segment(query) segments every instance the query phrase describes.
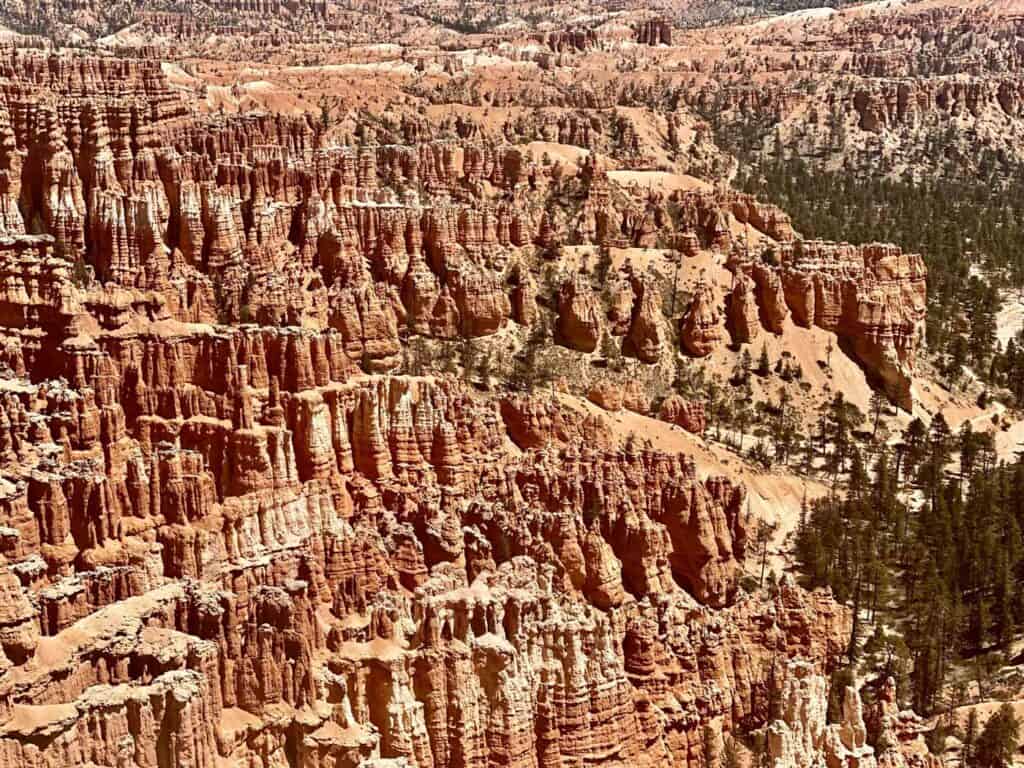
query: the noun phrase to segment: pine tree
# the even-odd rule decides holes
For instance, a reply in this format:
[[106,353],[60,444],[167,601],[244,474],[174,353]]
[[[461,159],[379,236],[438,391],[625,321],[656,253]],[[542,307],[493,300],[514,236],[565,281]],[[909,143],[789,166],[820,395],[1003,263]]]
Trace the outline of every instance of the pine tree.
[[739,755],[735,740],[731,735],[726,739],[723,753],[722,768],[742,768],[742,764]]
[[872,635],[865,641],[864,650],[866,666],[878,679],[883,680],[891,677],[896,683],[897,692],[906,692],[911,664],[910,651],[902,637],[894,632],[887,631],[879,624]]
[[961,759],[961,764],[962,768],[968,768],[973,762],[975,747],[979,734],[979,727],[977,711],[975,708],[971,708],[968,716],[968,720],[965,726],[962,742]]
[[850,666],[844,666],[834,670],[830,678],[827,706],[827,723],[837,723],[842,721],[842,705],[847,689],[855,684],[854,672]]
[[908,476],[913,473],[924,455],[925,438],[927,434],[927,428],[921,418],[916,418],[910,422],[904,433],[903,443],[906,447],[905,452],[905,471]]
[[771,370],[771,365],[766,346],[763,342],[759,357],[756,372],[760,377],[767,377]]
[[1002,705],[998,711],[989,718],[977,740],[974,759],[979,768],[1009,768],[1020,741],[1020,725],[1012,706],[1007,703]]
[[489,390],[494,369],[493,355],[488,351],[480,356],[478,368],[478,374],[482,385],[485,390]]
[[758,521],[756,530],[755,539],[757,547],[760,551],[760,558],[761,562],[760,566],[759,587],[763,587],[766,566],[767,548],[775,529],[776,528],[763,519]]
[[886,401],[884,395],[875,389],[872,393],[869,403],[869,407],[873,420],[873,425],[872,438],[874,439],[877,435],[881,415],[885,407]]
[[1006,554],[1000,550],[997,554],[997,562],[994,579],[995,584],[994,604],[992,614],[994,633],[999,645],[1003,648],[1013,636],[1016,623],[1012,608],[1012,599],[1010,577]]
[[858,576],[854,592],[854,598],[852,610],[853,617],[850,636],[847,651],[847,655],[852,661],[856,661],[859,657],[860,648],[859,645],[859,638],[861,615],[861,606],[860,602],[861,594],[861,581]]
[[622,354],[619,345],[607,330],[602,335],[600,343],[600,350],[601,354],[608,362],[610,367],[614,370],[619,370],[622,363]]
[[734,423],[739,435],[738,450],[742,455],[746,431],[750,425],[751,419],[751,413],[748,400],[745,398],[739,401],[735,410],[734,417]]
[[745,382],[749,381],[752,364],[752,360],[749,351],[744,347],[740,357],[741,382]]
[[753,733],[750,747],[751,759],[749,764],[750,768],[763,768],[771,758],[768,750],[767,739],[767,733],[763,730]]

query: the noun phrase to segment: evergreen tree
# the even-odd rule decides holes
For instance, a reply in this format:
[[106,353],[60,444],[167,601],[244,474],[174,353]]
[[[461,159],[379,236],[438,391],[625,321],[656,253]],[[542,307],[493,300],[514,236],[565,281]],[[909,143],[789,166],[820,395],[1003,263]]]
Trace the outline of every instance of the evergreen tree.
[[735,739],[731,736],[726,739],[723,754],[722,764],[723,768],[742,768],[742,764],[736,744]]
[[962,768],[966,768],[973,764],[973,760],[975,756],[975,747],[979,734],[979,728],[977,711],[974,707],[969,710],[968,720],[964,729],[961,754],[961,764]]
[[1008,703],[1002,705],[998,711],[989,718],[977,740],[974,756],[975,763],[981,768],[1007,768],[1011,765],[1020,740],[1020,725],[1012,706]]
[[881,416],[884,410],[886,402],[884,395],[875,389],[872,393],[869,403],[869,407],[873,422],[872,438],[876,438]]
[[767,377],[771,370],[771,365],[766,346],[763,342],[760,352],[756,372],[760,377]]
[[[891,160],[885,154],[873,179],[843,168],[829,170],[808,162],[798,151],[788,152],[776,128],[748,113],[716,112],[711,104],[705,115],[715,132],[716,142],[736,156],[741,170],[735,182],[746,191],[781,205],[791,216],[795,228],[826,239],[859,241],[880,240],[895,242],[908,251],[923,253],[929,270],[927,343],[946,363],[942,366],[951,378],[960,378],[964,365],[971,364],[977,376],[1006,375],[1008,370],[1000,360],[986,366],[987,359],[1001,357],[994,345],[994,317],[998,302],[998,281],[1017,287],[1024,285],[1024,259],[1018,245],[1024,236],[1024,164],[1001,154],[983,151],[965,173],[950,161],[941,176],[923,180],[917,175],[896,179],[886,173]],[[843,140],[846,122],[830,116],[825,123],[833,144]],[[933,132],[926,140],[931,147],[921,159],[932,158],[947,139],[947,130]],[[970,274],[971,263],[961,255],[970,249],[989,277],[985,280]],[[956,326],[952,318],[968,318],[966,329]],[[919,60],[922,71],[929,71],[935,65]],[[830,367],[831,350],[825,356]]]
[[744,348],[740,356],[739,367],[739,372],[740,374],[737,383],[741,382],[744,383],[749,381],[752,365],[752,361],[751,356],[748,350]]
[[775,527],[764,520],[758,520],[755,536],[755,540],[757,548],[760,552],[760,573],[758,585],[762,587],[764,583],[765,570],[766,566],[767,548],[775,529]]
[[880,681],[891,677],[896,683],[897,692],[902,692],[906,690],[910,672],[910,651],[902,637],[895,633],[888,631],[880,625],[876,625],[874,632],[866,641],[863,649],[866,668]]

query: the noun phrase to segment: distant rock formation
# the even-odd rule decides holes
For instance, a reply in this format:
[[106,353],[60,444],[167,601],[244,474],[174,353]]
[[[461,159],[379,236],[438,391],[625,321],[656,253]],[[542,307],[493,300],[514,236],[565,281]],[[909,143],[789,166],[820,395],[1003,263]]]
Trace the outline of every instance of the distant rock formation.
[[663,18],[655,18],[640,23],[637,28],[636,37],[637,42],[641,44],[652,45],[672,45],[672,30],[669,21]]
[[[779,332],[788,314],[798,326],[823,328],[836,334],[870,375],[877,378],[891,399],[904,409],[912,409],[911,385],[916,352],[923,342],[926,307],[926,268],[920,255],[903,253],[897,246],[878,244],[855,246],[842,243],[797,240],[780,245],[777,255],[780,266],[774,267],[761,263],[737,266],[740,275],[749,275],[757,285],[761,317],[770,331]],[[743,327],[749,314],[748,308],[742,318],[734,316],[734,327]]]
[[[360,142],[345,143],[312,116],[207,114],[170,82],[158,59],[0,50],[0,717],[0,768],[95,766],[465,766],[704,766],[703,746],[741,727],[764,726],[777,687],[823,708],[823,681],[850,638],[850,612],[825,592],[809,592],[784,579],[772,593],[740,590],[750,525],[746,487],[728,477],[701,474],[692,456],[659,448],[615,422],[649,413],[655,396],[636,381],[585,383],[597,408],[560,390],[528,393],[444,374],[438,364],[418,376],[395,373],[415,341],[468,356],[481,337],[512,354],[553,322],[555,339],[599,371],[619,351],[625,366],[667,366],[675,354],[657,271],[613,274],[613,249],[684,245],[691,255],[733,253],[737,221],[778,240],[780,264],[740,268],[726,315],[710,283],[700,283],[680,327],[688,354],[709,355],[732,333],[778,332],[788,318],[833,330],[899,395],[923,322],[924,272],[920,260],[885,246],[852,247],[800,241],[782,211],[731,192],[640,190],[617,185],[596,155],[611,146],[629,163],[644,160],[642,128],[590,91],[592,114],[529,109],[503,126],[500,141],[453,116],[442,139],[429,123],[364,120]],[[229,16],[320,19],[322,2],[235,0],[201,5]],[[702,406],[672,395],[661,402],[660,417],[699,435],[707,425]],[[590,148],[575,167],[536,160],[526,144],[545,139]],[[778,754],[796,756],[819,727],[788,716]],[[212,22],[169,12],[144,18],[186,39]],[[859,730],[836,734],[847,754],[867,759]],[[668,23],[652,21],[640,42],[670,43]],[[76,0],[66,9],[97,25],[98,4]],[[551,38],[555,48],[592,48],[587,34]],[[420,137],[405,143],[372,139],[377,128]]]
[[682,322],[681,333],[682,344],[687,352],[696,357],[706,357],[723,341],[723,326],[713,289],[707,282],[699,281],[695,288],[693,297]]

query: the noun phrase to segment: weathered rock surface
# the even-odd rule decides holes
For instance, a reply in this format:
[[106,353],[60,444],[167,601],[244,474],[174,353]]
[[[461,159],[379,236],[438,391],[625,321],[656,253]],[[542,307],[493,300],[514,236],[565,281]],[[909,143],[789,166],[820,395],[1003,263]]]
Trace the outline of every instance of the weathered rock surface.
[[[904,253],[896,246],[877,244],[854,246],[843,243],[796,240],[779,246],[779,266],[738,264],[737,287],[730,298],[730,323],[741,338],[750,325],[749,287],[743,277],[748,275],[756,285],[761,317],[767,329],[778,333],[790,313],[794,323],[806,327],[816,326],[834,332],[868,373],[877,379],[894,402],[908,410],[912,408],[911,385],[916,351],[923,342],[927,270],[920,255]],[[694,334],[700,337],[699,323],[695,324]]]
[[659,414],[660,419],[677,425],[689,432],[696,434],[704,434],[707,421],[703,403],[688,401],[676,393],[666,398],[662,403]]
[[695,288],[693,297],[683,319],[680,334],[683,346],[688,353],[697,357],[706,357],[723,341],[723,323],[713,290],[708,283],[700,281]]
[[745,274],[741,273],[736,277],[732,291],[728,298],[728,304],[727,325],[734,344],[740,344],[749,343],[755,339],[760,331],[760,324],[758,318],[759,311],[755,295],[754,281]]
[[[518,397],[500,405],[450,380],[363,375],[344,328],[213,327],[168,319],[154,295],[130,289],[74,288],[68,261],[52,255],[48,237],[24,237],[0,250],[7,333],[30,340],[12,362],[27,375],[5,388],[2,466],[9,477],[0,509],[8,567],[0,643],[0,757],[9,765],[116,764],[119,754],[145,755],[149,765],[213,765],[218,759],[267,766],[295,758],[313,765],[352,764],[378,756],[415,765],[448,764],[462,754],[470,767],[507,753],[511,765],[533,765],[535,754],[566,763],[613,753],[620,765],[636,759],[687,762],[707,723],[759,716],[766,705],[770,652],[797,655],[827,668],[847,631],[848,614],[826,598],[786,586],[772,602],[736,598],[747,533],[745,490],[722,477],[701,478],[689,458],[617,442],[606,425],[540,398]],[[678,695],[700,703],[698,717],[678,709]]]
[[632,315],[624,346],[625,351],[645,363],[654,363],[660,359],[665,345],[661,301],[655,286],[641,281],[635,281],[633,290],[636,295],[633,305]]
[[585,276],[580,274],[565,283],[559,293],[559,312],[557,324],[557,338],[561,344],[582,352],[592,352],[596,349],[604,327],[603,311],[599,299],[590,286]]
[[637,29],[637,41],[642,44],[653,45],[672,45],[672,32],[670,22],[663,18],[657,18],[642,22]]
[[861,697],[855,684],[846,688],[841,697],[841,721],[829,725],[826,719],[827,681],[803,661],[789,662],[780,697],[780,718],[768,726],[767,743],[770,758],[776,768],[814,768],[818,766],[849,766],[853,768],[871,768],[891,766],[918,766],[922,768],[939,768],[941,760],[929,752],[921,728],[915,726],[913,713],[897,713],[895,705],[895,686],[891,679],[884,684],[877,705],[878,712],[867,712],[868,718],[875,720],[886,736],[881,742],[888,746],[878,755],[868,743],[868,729]]
[[[47,768],[62,766],[409,766],[441,768],[674,765],[703,768],[705,736],[765,725],[775,688],[789,683],[781,662],[801,658],[811,676],[829,672],[849,638],[849,613],[825,593],[809,593],[788,582],[755,598],[738,589],[749,530],[745,488],[726,477],[704,475],[691,457],[621,436],[607,416],[569,396],[482,393],[448,375],[396,376],[411,335],[464,345],[485,336],[502,343],[554,322],[557,342],[589,354],[608,337],[643,364],[662,363],[670,337],[653,277],[632,275],[608,307],[596,275],[560,257],[561,242],[599,251],[680,242],[692,253],[732,250],[737,221],[784,243],[779,268],[755,270],[729,314],[729,328],[780,330],[787,314],[844,335],[862,360],[898,391],[919,337],[924,275],[920,262],[883,246],[857,250],[799,241],[782,212],[731,192],[647,190],[615,184],[596,154],[609,150],[634,167],[653,168],[641,121],[590,87],[563,95],[599,112],[545,111],[508,117],[497,136],[460,117],[358,123],[358,145],[309,115],[204,113],[157,59],[0,50],[0,666],[0,767]],[[130,11],[139,28],[204,41],[267,21],[284,41],[330,24],[326,3],[203,0],[196,13]],[[691,355],[708,355],[724,340],[725,323],[710,285],[701,284],[682,323],[682,343]],[[99,33],[113,18],[102,4],[71,0],[67,24],[48,2],[32,20]],[[596,50],[597,32],[563,29],[544,38],[553,67]],[[610,411],[649,412],[651,395],[632,384],[594,387],[591,399]],[[574,167],[533,159],[532,141],[564,142],[590,150]],[[703,408],[668,397],[661,418],[701,434]],[[668,22],[655,19],[635,31],[640,43],[670,45]],[[401,134],[405,141],[375,140],[373,130]],[[856,732],[846,752],[863,754]]]
[[861,700],[856,688],[851,686],[842,693],[842,722],[829,725],[826,720],[827,682],[808,665],[799,661],[791,664],[781,694],[781,717],[768,728],[768,751],[775,767],[811,768],[820,765],[841,765],[853,768],[874,768],[877,764],[874,751],[866,742],[866,730],[863,719]]

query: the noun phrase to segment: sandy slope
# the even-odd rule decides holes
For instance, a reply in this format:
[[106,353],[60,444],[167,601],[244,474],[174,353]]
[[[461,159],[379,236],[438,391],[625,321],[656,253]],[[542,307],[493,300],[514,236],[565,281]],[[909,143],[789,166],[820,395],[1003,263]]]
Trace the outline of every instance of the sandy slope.
[[657,171],[641,171],[617,170],[608,172],[609,179],[624,186],[635,184],[642,188],[667,193],[678,190],[688,191],[695,190],[710,190],[713,186],[705,181],[689,175]]
[[632,434],[650,441],[655,448],[672,453],[682,453],[693,459],[701,477],[725,475],[746,485],[748,490],[749,512],[757,520],[762,520],[775,527],[769,551],[769,568],[779,571],[788,567],[791,561],[785,541],[796,529],[804,496],[811,500],[827,493],[827,488],[820,482],[774,468],[770,474],[738,457],[728,449],[666,422],[626,410],[609,413],[587,400],[569,394],[559,394],[558,398],[566,407],[580,411],[599,414],[605,418],[615,436],[624,442]]

